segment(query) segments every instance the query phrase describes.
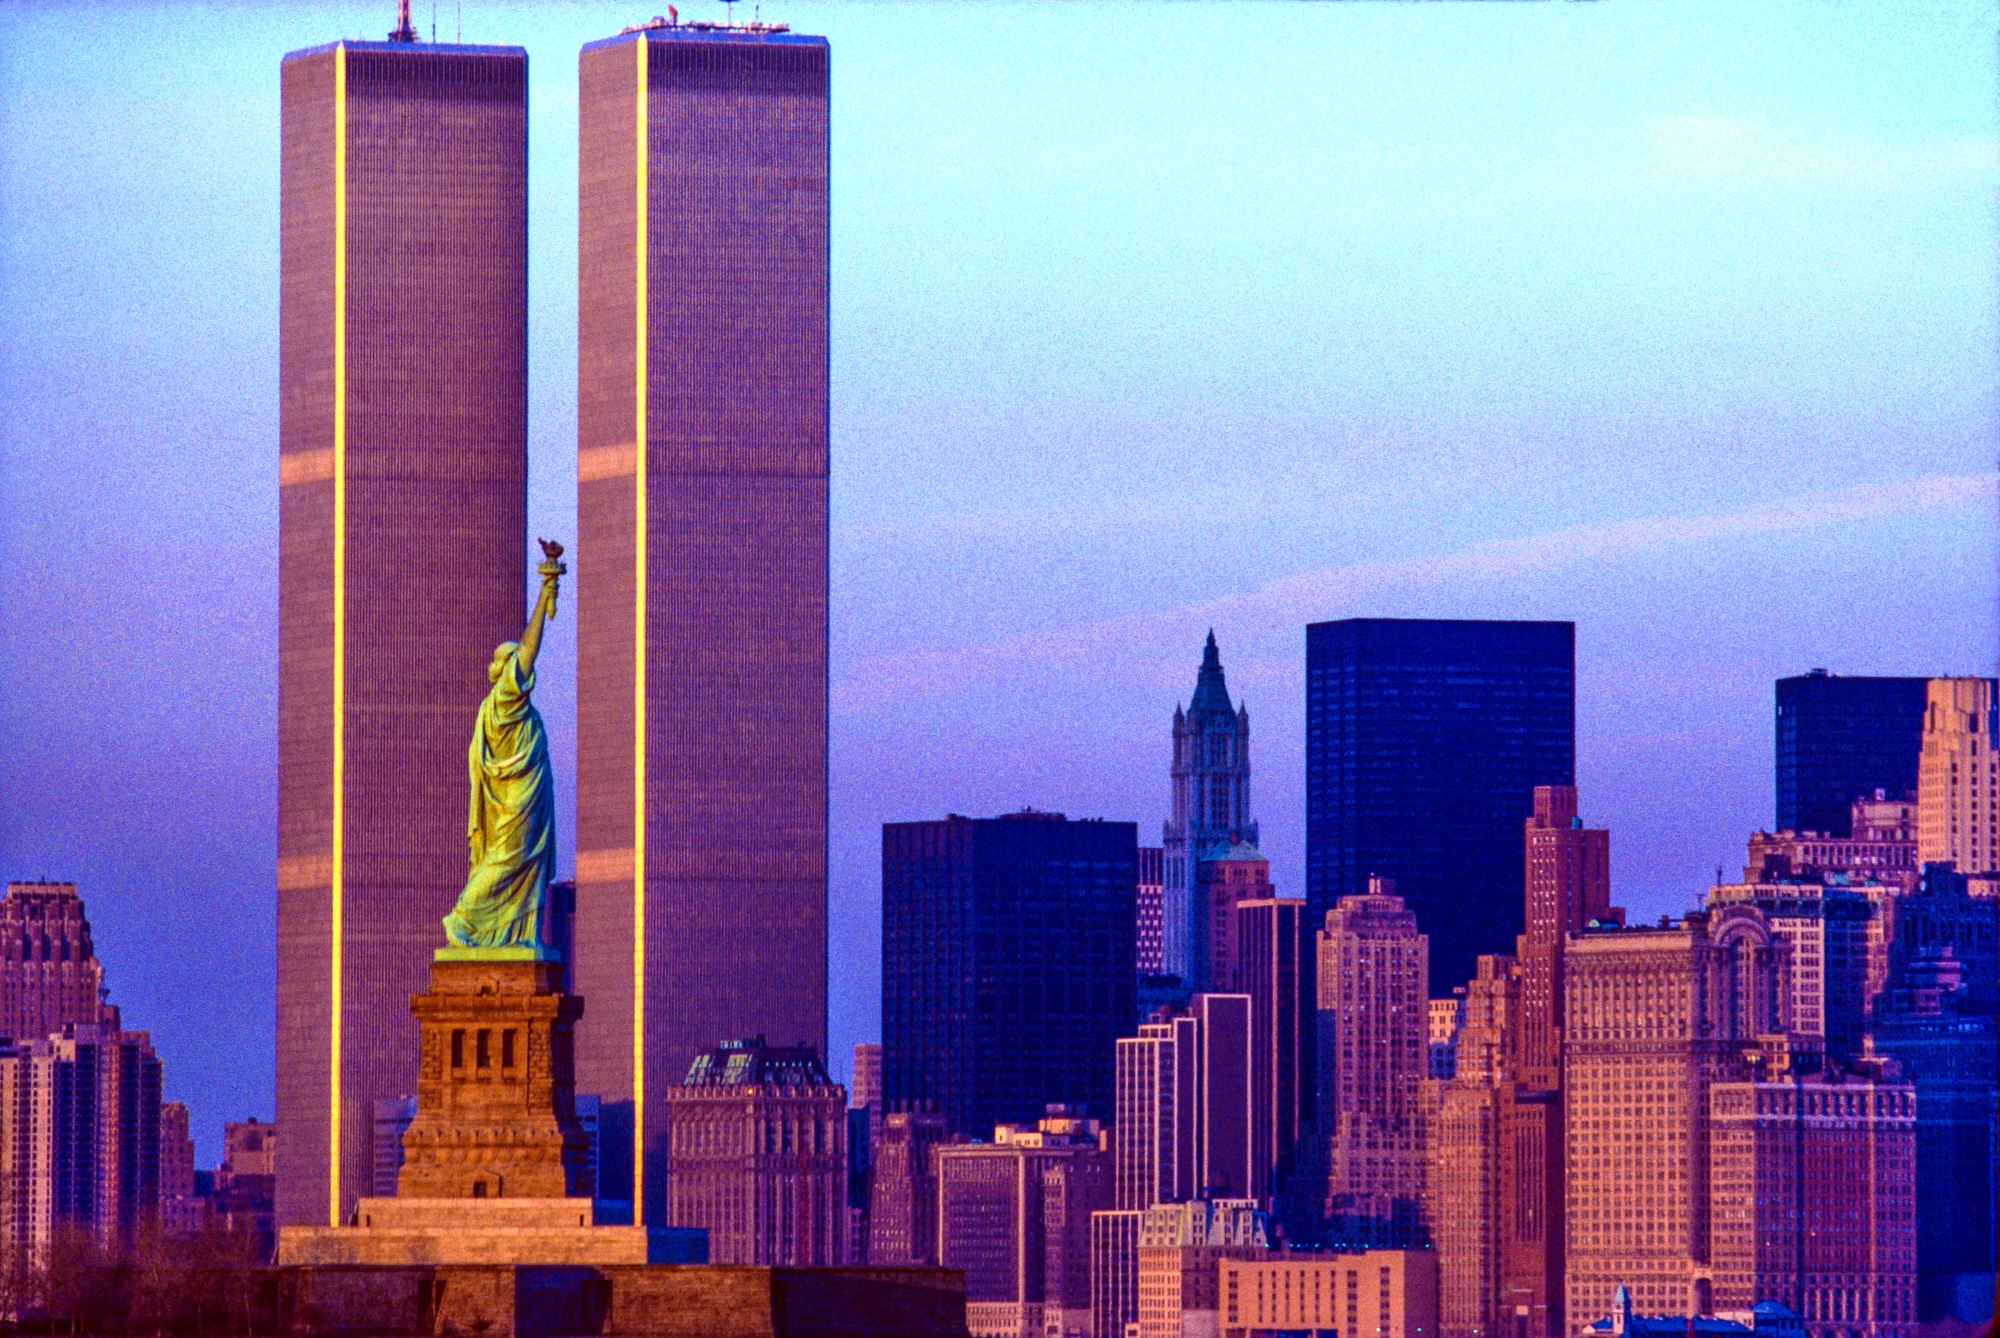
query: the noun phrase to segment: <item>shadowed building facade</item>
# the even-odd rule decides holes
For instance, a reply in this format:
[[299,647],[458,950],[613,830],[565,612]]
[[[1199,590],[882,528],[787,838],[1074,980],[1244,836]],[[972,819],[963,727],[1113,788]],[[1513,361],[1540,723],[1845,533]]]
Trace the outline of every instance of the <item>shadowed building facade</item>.
[[1344,896],[1365,894],[1371,875],[1390,877],[1430,941],[1429,995],[1443,998],[1474,974],[1478,955],[1509,952],[1523,928],[1523,822],[1531,815],[1534,786],[1574,784],[1574,625],[1567,622],[1352,619],[1307,627],[1307,898],[1317,921]]
[[573,985],[590,1003],[578,1033],[579,1087],[604,1096],[605,1195],[628,1198],[638,1173],[642,1216],[656,1223],[664,1206],[666,1093],[716,1038],[760,1034],[826,1054],[826,783],[828,47],[823,39],[759,29],[697,30],[658,24],[587,45],[580,58],[578,880]]
[[884,1098],[890,1109],[935,1110],[955,1134],[985,1138],[997,1124],[1032,1121],[1052,1102],[1072,1106],[1095,1119],[1113,1115],[1114,1049],[1132,1014],[1136,825],[1028,811],[997,817],[883,825],[882,1033]]
[[1776,680],[1774,688],[1775,826],[1778,830],[1813,831],[1840,838],[1850,835],[1851,804],[1880,788],[1891,801],[1915,793],[1926,710],[1926,678],[1831,675],[1819,668],[1808,674]]
[[280,554],[277,1112],[285,1129],[276,1194],[284,1223],[339,1222],[370,1187],[373,1102],[415,1090],[417,1030],[408,1010],[466,874],[466,748],[494,647],[522,629],[526,494],[526,55],[518,48],[347,41],[287,55],[281,67]]

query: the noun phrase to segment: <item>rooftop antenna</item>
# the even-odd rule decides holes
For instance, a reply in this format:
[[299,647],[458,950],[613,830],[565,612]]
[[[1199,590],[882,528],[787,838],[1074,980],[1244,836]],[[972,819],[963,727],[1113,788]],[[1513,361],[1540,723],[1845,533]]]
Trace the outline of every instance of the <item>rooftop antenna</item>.
[[738,0],[721,0],[725,6],[726,22],[726,26],[734,27],[733,10],[733,6]]
[[416,33],[411,21],[410,0],[398,0],[398,18],[397,25],[388,36],[388,40],[393,42],[412,43],[416,41]]

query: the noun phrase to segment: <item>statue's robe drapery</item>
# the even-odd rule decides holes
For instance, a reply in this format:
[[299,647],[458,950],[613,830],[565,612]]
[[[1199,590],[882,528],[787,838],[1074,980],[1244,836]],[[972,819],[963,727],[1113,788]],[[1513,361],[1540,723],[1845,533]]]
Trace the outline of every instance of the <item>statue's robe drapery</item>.
[[443,921],[449,942],[462,948],[541,944],[544,909],[556,853],[554,782],[543,721],[529,699],[536,681],[532,670],[522,670],[517,648],[507,656],[479,712],[468,754],[471,794],[468,827],[470,874],[455,908]]

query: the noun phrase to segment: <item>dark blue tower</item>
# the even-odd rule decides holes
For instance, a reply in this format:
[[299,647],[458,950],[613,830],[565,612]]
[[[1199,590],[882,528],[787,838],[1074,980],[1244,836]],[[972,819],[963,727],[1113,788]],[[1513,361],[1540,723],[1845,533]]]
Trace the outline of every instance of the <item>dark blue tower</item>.
[[1069,1103],[1102,1120],[1112,1117],[1114,1043],[1129,1028],[1133,1012],[1137,831],[1134,822],[1072,821],[1059,814],[1025,812],[999,817],[883,825],[883,1087],[888,1109],[935,1109],[956,1133],[990,1139],[996,1122],[1036,1122],[1048,1103]]
[[1511,952],[1524,924],[1524,821],[1532,812],[1535,785],[1574,785],[1574,623],[1539,622],[1349,619],[1307,627],[1307,897],[1316,923],[1341,896],[1365,893],[1369,875],[1388,875],[1430,939],[1430,994],[1441,997],[1474,975],[1479,954]]

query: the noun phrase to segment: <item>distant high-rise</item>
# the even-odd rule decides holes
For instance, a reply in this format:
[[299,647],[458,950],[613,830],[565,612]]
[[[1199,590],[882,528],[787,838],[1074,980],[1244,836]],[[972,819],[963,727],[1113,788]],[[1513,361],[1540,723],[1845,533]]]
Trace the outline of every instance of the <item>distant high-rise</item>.
[[848,1239],[846,1092],[830,1078],[812,1047],[775,1047],[758,1038],[724,1042],[697,1055],[682,1085],[668,1091],[668,1226],[706,1229],[710,1264],[822,1267],[844,1263]]
[[86,1232],[104,1247],[131,1248],[157,1219],[161,1114],[161,1070],[147,1033],[121,1030],[114,1014],[107,1024],[71,1024],[58,1036],[0,1044],[0,1238],[12,1258],[40,1265],[64,1230]]
[[1780,679],[1775,683],[1775,829],[1849,836],[1852,801],[1880,789],[1892,800],[1915,792],[1928,680],[1914,677],[1848,677],[1815,670],[1809,674]]
[[1518,1039],[1521,1048],[1516,1079],[1526,1086],[1554,1091],[1560,1083],[1562,1000],[1562,956],[1567,934],[1580,933],[1589,922],[1610,918],[1608,831],[1584,828],[1577,812],[1577,793],[1573,786],[1536,786],[1533,795],[1534,812],[1525,822],[1525,929],[1516,950],[1522,977],[1522,1003]]
[[1276,894],[1269,880],[1268,859],[1248,842],[1221,843],[1202,853],[1196,869],[1194,904],[1197,909],[1194,979],[1203,991],[1230,992],[1238,990],[1238,927],[1235,907],[1242,901],[1274,898]]
[[103,999],[103,969],[95,956],[89,924],[74,882],[10,882],[0,905],[0,1036],[27,1040],[50,1036],[72,1023],[100,1023],[112,1016]]
[[279,359],[279,621],[276,1097],[285,1137],[277,1198],[285,1223],[338,1224],[370,1186],[372,1102],[414,1091],[419,1034],[408,1008],[466,872],[466,749],[494,646],[521,634],[526,569],[527,57],[520,48],[344,41],[286,55],[281,68]]
[[1303,900],[1271,897],[1238,901],[1235,905],[1234,989],[1250,998],[1252,1023],[1252,1176],[1247,1194],[1272,1203],[1272,1213],[1300,1239],[1318,1208],[1303,1201],[1307,1168],[1312,1162],[1304,1143],[1313,1128],[1317,966],[1314,929]]
[[872,1170],[870,1186],[868,1263],[878,1266],[931,1265],[936,1263],[937,1238],[936,1229],[937,1191],[930,1150],[950,1138],[942,1116],[928,1112],[900,1111],[883,1115],[872,1149]]
[[161,1106],[158,1163],[158,1196],[161,1231],[170,1236],[184,1237],[198,1234],[202,1224],[202,1204],[195,1194],[194,1144],[189,1131],[189,1115],[185,1103],[164,1101]]
[[1035,1124],[1002,1123],[991,1131],[992,1142],[939,1146],[934,1152],[938,1194],[938,1264],[965,1272],[966,1328],[986,1338],[1092,1338],[1090,1283],[1090,1227],[1093,1214],[1111,1207],[1112,1174],[1099,1123],[1053,1104]]
[[828,46],[824,39],[785,32],[648,24],[583,48],[579,108],[577,909],[573,982],[590,1003],[577,1034],[578,1087],[604,1095],[607,1139],[637,1127],[628,1158],[605,1172],[610,1197],[632,1193],[633,1168],[646,1168],[637,1194],[645,1221],[658,1220],[664,1095],[715,1037],[761,1033],[826,1054],[826,915],[828,467]]
[[1172,817],[1164,826],[1163,973],[1179,977],[1191,991],[1221,988],[1225,982],[1208,978],[1201,935],[1205,917],[1199,902],[1200,863],[1215,846],[1258,842],[1258,827],[1251,815],[1248,710],[1230,701],[1213,631],[1209,632],[1194,693],[1185,711],[1177,704],[1173,724]]
[[1523,927],[1523,821],[1531,815],[1534,786],[1574,784],[1574,628],[1572,623],[1355,619],[1308,626],[1306,705],[1307,898],[1317,921],[1343,896],[1364,894],[1372,875],[1390,876],[1431,942],[1428,994],[1441,998],[1472,976],[1479,954],[1510,952]]
[[1135,971],[1142,976],[1155,976],[1163,973],[1163,848],[1141,846],[1139,850],[1135,913]]
[[[1952,862],[1959,873],[1978,877],[2000,871],[2000,699],[2000,681],[1984,678],[1942,678],[1929,681],[1921,738],[1918,790],[1917,857],[1919,864]],[[1993,878],[1980,877],[1981,890],[1991,893]]]
[[1426,1242],[1421,1207],[1426,1175],[1419,1087],[1428,1074],[1427,942],[1391,880],[1377,877],[1366,895],[1344,897],[1327,915],[1317,939],[1317,1099],[1321,1133],[1326,1140],[1328,1176],[1324,1214],[1331,1243],[1343,1248],[1420,1246]]
[[1198,1196],[1197,1152],[1201,1115],[1198,1018],[1189,1015],[1160,1018],[1140,1026],[1135,1036],[1121,1038],[1116,1042],[1114,1128],[1115,1179],[1114,1200],[1117,1210],[1139,1211],[1156,1203],[1186,1201]]
[[883,825],[883,1087],[888,1109],[935,1109],[956,1133],[983,1138],[996,1124],[1032,1121],[1052,1102],[1077,1107],[1096,1119],[1111,1117],[1113,1048],[1133,1013],[1133,926],[1136,852],[1136,825],[1026,811],[999,817]]

